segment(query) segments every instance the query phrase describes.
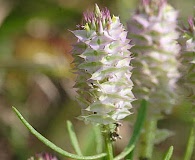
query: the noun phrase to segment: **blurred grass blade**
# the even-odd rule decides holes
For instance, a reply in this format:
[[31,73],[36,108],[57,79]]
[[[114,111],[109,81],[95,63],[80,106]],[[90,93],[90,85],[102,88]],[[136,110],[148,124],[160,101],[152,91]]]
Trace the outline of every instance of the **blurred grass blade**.
[[133,150],[135,146],[133,145],[131,145],[131,146],[127,148],[117,156],[113,159],[116,160],[120,160],[124,158],[126,156]]
[[94,126],[93,128],[95,136],[96,146],[96,151],[99,155],[100,152],[101,154],[103,150],[103,141],[101,131],[100,126]]
[[189,137],[185,153],[184,158],[184,160],[191,160],[192,155],[193,153],[195,141],[195,131],[194,126],[195,122],[195,118],[194,117],[192,128],[191,128]]
[[82,155],[81,149],[80,149],[78,141],[72,124],[70,121],[67,121],[67,127],[71,142],[73,147],[75,151],[78,155]]
[[[137,118],[135,124],[133,133],[131,138],[127,147],[131,147],[131,146],[136,144],[136,143],[139,138],[141,130],[143,126],[146,115],[147,109],[147,101],[143,99],[139,108]],[[133,151],[129,153],[126,157],[126,159],[130,159],[129,160],[133,159]]]
[[32,134],[36,136],[39,140],[52,149],[58,153],[64,156],[79,160],[88,160],[101,158],[106,156],[106,153],[104,153],[92,156],[81,156],[67,152],[68,151],[65,151],[59,147],[54,144],[50,141],[44,137],[33,128],[24,118],[20,113],[15,107],[12,107],[14,111],[19,118],[22,122],[28,129]]
[[163,160],[170,160],[171,157],[173,152],[173,146],[170,146],[170,147],[166,154],[165,155]]

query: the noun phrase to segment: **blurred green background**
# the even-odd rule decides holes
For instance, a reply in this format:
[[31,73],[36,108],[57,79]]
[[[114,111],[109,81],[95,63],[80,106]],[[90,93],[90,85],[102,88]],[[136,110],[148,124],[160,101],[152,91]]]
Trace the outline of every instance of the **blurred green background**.
[[[86,125],[82,122],[76,119],[80,112],[80,108],[74,100],[75,96],[75,92],[73,88],[75,75],[71,73],[72,63],[71,49],[76,40],[69,30],[74,30],[76,25],[82,22],[82,12],[93,7],[95,3],[102,7],[107,6],[113,15],[120,15],[122,22],[126,23],[139,1],[137,0],[0,0],[0,160],[24,160],[37,153],[44,151],[54,153],[30,134],[13,113],[11,106],[15,106],[39,132],[61,147],[73,153],[67,133],[66,126],[66,120],[71,120],[75,127],[83,152],[87,155],[94,153],[94,136],[90,125]],[[160,128],[167,128],[175,132],[175,135],[169,138],[164,142],[156,146],[154,156],[154,160],[158,160],[164,151],[171,145],[175,146],[174,153],[174,160],[180,160],[183,155],[191,123],[191,119],[194,115],[190,111],[191,107],[186,101],[179,106],[175,106],[174,113],[158,124]],[[193,5],[195,6],[195,0],[170,0],[169,2],[180,12],[179,23],[186,23],[186,17],[193,15]],[[116,143],[116,153],[120,152],[127,143],[130,136],[133,124],[126,121],[121,132],[124,139]],[[58,156],[62,160],[68,159]],[[137,115],[132,115],[132,119],[136,116]]]

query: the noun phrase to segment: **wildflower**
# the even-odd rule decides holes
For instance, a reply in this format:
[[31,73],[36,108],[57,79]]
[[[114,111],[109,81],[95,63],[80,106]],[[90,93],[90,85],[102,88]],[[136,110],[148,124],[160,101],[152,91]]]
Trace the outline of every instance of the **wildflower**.
[[27,160],[59,160],[57,158],[49,153],[39,153],[41,154],[37,154],[34,159],[34,157],[32,157]]
[[186,27],[183,28],[182,33],[178,41],[181,46],[181,57],[180,55],[182,65],[180,68],[180,69],[182,76],[180,80],[181,81],[183,82],[184,86],[184,88],[188,90],[188,96],[192,103],[195,104],[195,100],[194,102],[195,96],[195,83],[194,85],[195,79],[194,75],[195,71],[195,18],[190,17],[188,20],[188,28]]
[[122,119],[131,114],[132,113],[128,110],[132,108],[131,103],[134,99],[134,95],[132,93],[133,82],[130,80],[132,67],[130,65],[131,59],[131,54],[129,50],[132,47],[129,44],[130,40],[126,39],[127,33],[123,26],[120,22],[119,17],[112,16],[111,18],[109,10],[106,8],[100,10],[96,4],[94,12],[89,11],[84,13],[84,25],[79,27],[80,29],[71,32],[78,38],[78,42],[75,46],[73,55],[75,58],[74,62],[76,71],[78,75],[75,86],[78,90],[77,89],[78,96],[77,98],[82,108],[82,113],[81,118],[88,122],[97,123],[106,125],[107,124],[114,123]]
[[172,107],[171,107],[175,102],[176,93],[175,93],[177,78],[178,80],[179,74],[177,69],[178,65],[178,62],[176,58],[179,52],[179,46],[175,40],[180,36],[176,30],[177,22],[176,22],[178,13],[174,8],[167,4],[166,0],[143,0],[140,6],[128,24],[129,37],[133,38],[132,39],[132,43],[136,45],[136,46],[132,48],[133,53],[135,53],[135,58],[133,62],[133,66],[135,67],[132,77],[133,82],[135,85],[134,89],[135,97],[139,99],[145,98],[150,104],[149,112],[154,113],[154,115],[160,116],[162,112],[171,113]]

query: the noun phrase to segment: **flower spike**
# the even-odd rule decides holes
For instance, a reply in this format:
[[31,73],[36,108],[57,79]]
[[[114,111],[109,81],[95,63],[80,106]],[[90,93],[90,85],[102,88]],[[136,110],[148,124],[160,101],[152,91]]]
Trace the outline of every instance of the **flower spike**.
[[128,44],[131,41],[126,38],[127,34],[123,26],[120,22],[119,17],[114,16],[111,18],[109,10],[106,8],[100,10],[96,3],[94,12],[88,12],[90,11],[84,13],[84,28],[80,30],[72,31],[73,34],[78,38],[78,42],[75,47],[73,53],[74,58],[75,56],[75,68],[78,74],[75,86],[78,90],[77,91],[78,95],[77,99],[82,108],[82,114],[80,118],[88,122],[97,123],[106,125],[115,123],[120,120],[131,114],[132,113],[128,110],[132,108],[131,102],[135,100],[132,90],[133,84],[131,80],[131,54],[129,50],[132,46]]
[[166,0],[143,0],[140,6],[135,14],[133,15],[131,20],[128,24],[129,37],[132,39],[132,44],[136,45],[131,49],[135,54],[135,58],[133,61],[133,65],[135,68],[132,77],[134,84],[135,84],[134,91],[136,98],[141,99],[145,99],[149,101],[149,111],[155,115],[161,116],[162,112],[167,114],[171,112],[173,104],[175,104],[176,99],[176,90],[177,86],[176,83],[179,77],[179,73],[177,68],[179,64],[177,58],[180,48],[176,41],[179,35],[176,29],[177,25],[177,11],[168,4]]

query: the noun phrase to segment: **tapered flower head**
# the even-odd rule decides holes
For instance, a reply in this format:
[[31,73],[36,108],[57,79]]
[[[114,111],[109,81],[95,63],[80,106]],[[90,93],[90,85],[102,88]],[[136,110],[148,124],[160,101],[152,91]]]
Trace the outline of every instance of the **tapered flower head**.
[[178,56],[179,48],[176,42],[179,34],[176,30],[177,11],[172,8],[165,0],[142,0],[142,1],[138,9],[128,24],[129,37],[131,37],[132,43],[136,45],[132,49],[133,53],[135,53],[135,58],[133,61],[133,65],[135,68],[132,77],[132,79],[135,85],[134,91],[136,98],[140,99],[144,98],[149,101],[150,105],[149,111],[155,115],[159,115],[163,112],[170,113],[172,109],[171,105],[172,106],[175,102],[175,96],[176,82],[179,76],[178,69],[177,71],[178,63],[176,57]]
[[182,65],[180,68],[182,76],[180,80],[181,81],[183,82],[184,86],[188,91],[187,94],[189,98],[193,103],[195,106],[195,75],[194,77],[195,69],[195,18],[190,17],[188,20],[188,27],[184,27],[182,30],[180,38],[179,37],[178,41],[181,46],[181,59]]
[[131,103],[134,99],[134,94],[133,96],[132,91],[133,84],[130,78],[131,76],[131,71],[132,67],[130,65],[131,59],[131,54],[128,49],[132,48],[129,44],[130,40],[126,39],[127,33],[123,26],[120,22],[119,17],[112,16],[111,19],[110,13],[107,8],[100,10],[96,4],[93,12],[88,11],[84,13],[84,24],[78,28],[81,28],[72,32],[78,39],[78,41],[74,48],[73,55],[75,58],[74,62],[76,71],[78,75],[77,78],[75,87],[77,88],[78,97],[77,98],[82,108],[82,113],[81,118],[85,120],[93,123],[108,124],[116,122],[124,118],[130,114],[129,108],[130,110],[132,108]]

